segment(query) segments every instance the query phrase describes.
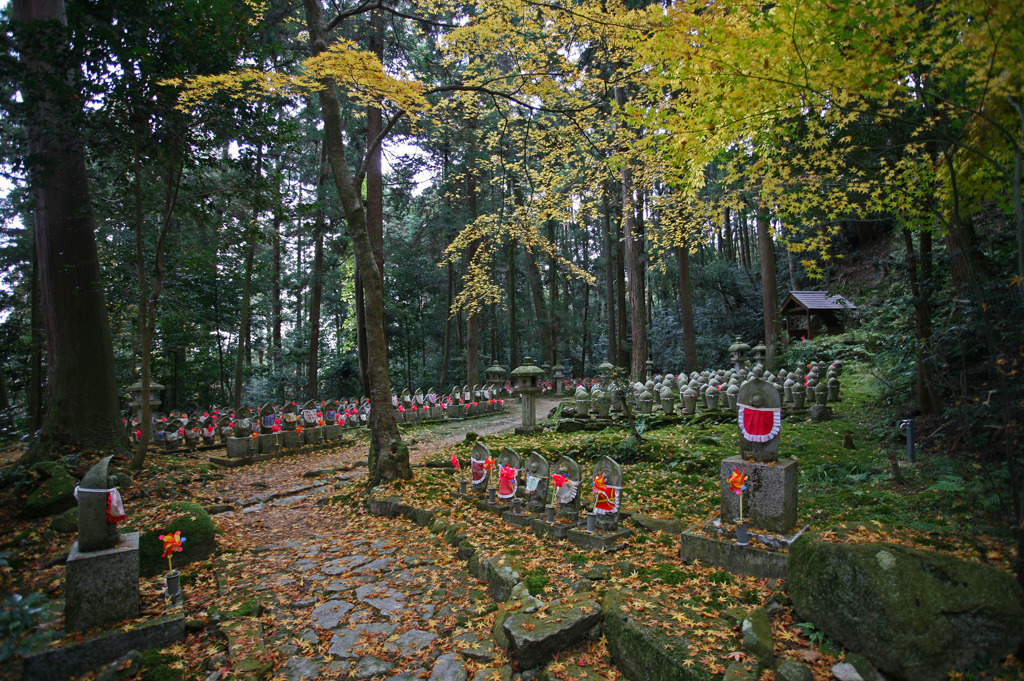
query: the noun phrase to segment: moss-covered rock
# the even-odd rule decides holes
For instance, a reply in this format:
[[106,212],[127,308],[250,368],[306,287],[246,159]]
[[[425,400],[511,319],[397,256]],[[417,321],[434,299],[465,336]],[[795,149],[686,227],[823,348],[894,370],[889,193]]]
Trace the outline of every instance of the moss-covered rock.
[[819,541],[812,532],[792,544],[788,567],[788,582],[795,611],[848,649],[863,655],[884,674],[907,681],[939,681],[946,678],[949,671],[967,669],[976,664],[988,664],[1016,651],[1024,640],[1024,592],[1011,575],[991,566],[965,561],[943,554],[884,543],[848,544]]
[[756,608],[746,615],[742,621],[741,630],[744,650],[753,657],[762,665],[771,666],[774,660],[774,644],[771,625],[766,610],[762,608]]
[[[701,653],[684,637],[669,636],[666,632],[674,630],[671,626],[659,627],[641,622],[623,607],[620,592],[609,590],[602,603],[602,633],[606,636],[607,647],[618,669],[631,681],[706,681],[714,677],[700,664],[687,661],[697,659]],[[695,617],[696,613],[688,613]]]
[[40,462],[30,467],[30,472],[40,477],[42,481],[29,496],[22,510],[24,518],[38,518],[61,513],[75,506],[74,490],[77,483],[76,479],[69,474],[67,470],[56,462]]
[[186,538],[182,552],[173,554],[173,563],[176,568],[186,564],[207,558],[216,549],[216,528],[209,514],[200,504],[189,502],[172,502],[166,506],[164,516],[166,522],[162,527],[140,533],[140,575],[145,576],[153,576],[166,570],[168,560],[162,557],[163,545],[159,539],[160,535],[181,530],[182,536]]
[[59,533],[66,534],[76,533],[78,530],[78,507],[73,507],[52,519],[49,526],[51,529]]
[[574,599],[569,598],[550,605],[545,613],[529,613],[522,611],[514,613],[503,622],[504,636],[511,643],[510,651],[522,669],[530,669],[545,662],[558,652],[584,639],[594,626],[600,622],[602,608],[596,601],[584,598]]

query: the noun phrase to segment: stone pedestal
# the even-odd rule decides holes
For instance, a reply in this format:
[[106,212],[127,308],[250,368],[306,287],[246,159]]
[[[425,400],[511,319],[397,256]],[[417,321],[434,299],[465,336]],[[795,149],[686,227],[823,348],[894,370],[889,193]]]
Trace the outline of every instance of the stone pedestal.
[[620,528],[613,531],[603,532],[587,532],[582,530],[570,529],[566,531],[566,539],[576,546],[585,550],[602,551],[608,551],[614,548],[633,533],[629,528]]
[[257,439],[258,447],[258,453],[262,455],[265,454],[277,453],[281,448],[281,439],[279,438],[277,433],[269,433],[267,434],[260,434]]
[[542,517],[542,514],[533,513],[529,513],[524,510],[518,515],[509,510],[502,514],[502,519],[508,523],[518,527],[528,527],[534,519],[538,519]]
[[239,438],[233,437],[227,437],[226,454],[227,458],[246,458],[252,456],[254,453],[255,444],[252,437],[243,437]]
[[78,542],[73,543],[66,565],[64,628],[68,631],[82,631],[138,617],[140,611],[139,580],[139,532],[121,534],[120,543],[114,548],[86,553],[79,552]]
[[542,515],[535,517],[530,521],[530,526],[536,536],[558,540],[566,538],[567,532],[576,526],[565,521],[557,520],[552,524],[548,524]]
[[482,499],[475,502],[475,507],[482,512],[491,513],[500,516],[507,512],[510,512],[511,504],[507,502],[497,502],[493,504],[489,503],[486,499]]
[[692,526],[681,534],[680,559],[687,563],[698,561],[706,565],[713,565],[723,568],[731,573],[761,578],[782,579],[786,577],[789,547],[804,531],[786,535],[770,533],[749,532],[750,539],[757,540],[758,547],[751,545],[739,545],[735,538],[735,527],[717,519],[702,526]]
[[283,449],[289,450],[292,449],[298,449],[302,443],[302,439],[299,433],[295,431],[283,431],[279,434],[281,437]]
[[337,425],[326,425],[321,428],[321,430],[324,440],[329,443],[337,440],[340,438],[342,427]]
[[319,445],[322,432],[321,427],[305,427],[302,433],[303,443],[307,445]]
[[721,464],[720,480],[722,492],[721,516],[724,522],[732,522],[739,514],[739,496],[729,490],[727,478],[735,467],[746,470],[748,488],[744,493],[743,511],[751,527],[778,533],[788,533],[794,530],[797,519],[797,462],[792,460],[780,460],[770,464],[747,461],[738,456],[725,458]]
[[812,418],[815,422],[819,422],[831,420],[833,415],[832,409],[825,405],[819,405],[817,404],[810,407],[809,411]]

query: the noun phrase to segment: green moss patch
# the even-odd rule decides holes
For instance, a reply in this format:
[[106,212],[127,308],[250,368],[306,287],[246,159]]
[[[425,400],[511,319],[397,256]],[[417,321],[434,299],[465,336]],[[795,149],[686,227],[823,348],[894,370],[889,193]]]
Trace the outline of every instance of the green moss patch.
[[167,523],[156,529],[145,531],[140,534],[140,575],[145,576],[153,576],[167,570],[167,559],[162,557],[163,545],[158,536],[180,530],[185,540],[182,552],[173,554],[173,563],[176,568],[189,563],[207,558],[216,549],[216,528],[208,513],[200,504],[189,502],[173,502],[168,504],[163,515]]

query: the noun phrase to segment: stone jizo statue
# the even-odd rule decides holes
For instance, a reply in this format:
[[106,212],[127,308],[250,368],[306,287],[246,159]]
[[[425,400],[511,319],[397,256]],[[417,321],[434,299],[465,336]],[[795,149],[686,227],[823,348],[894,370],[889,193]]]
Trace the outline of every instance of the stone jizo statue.
[[506,447],[499,454],[497,460],[497,470],[498,482],[497,495],[499,499],[508,502],[514,497],[518,488],[518,480],[519,474],[522,469],[522,461],[520,455],[515,451]]
[[75,491],[79,509],[79,530],[78,549],[84,553],[106,550],[116,547],[121,539],[116,525],[125,515],[120,495],[116,487],[117,477],[109,473],[109,466],[112,456],[108,456],[98,462],[88,471]]
[[546,504],[550,474],[549,464],[546,458],[536,452],[531,452],[525,464],[525,489],[526,507],[528,512],[542,513]]
[[591,483],[595,491],[595,502],[594,511],[597,515],[596,523],[598,530],[611,531],[618,529],[619,511],[623,486],[623,476],[621,467],[616,461],[604,455],[596,461],[593,469]]
[[759,378],[753,378],[741,387],[737,400],[741,456],[748,460],[767,463],[778,460],[778,440],[781,427],[781,402],[777,389],[769,383]]
[[579,518],[580,501],[581,472],[579,466],[573,459],[563,456],[556,462],[553,472],[565,477],[568,481],[561,487],[555,489],[554,499],[558,507],[558,516],[574,521]]

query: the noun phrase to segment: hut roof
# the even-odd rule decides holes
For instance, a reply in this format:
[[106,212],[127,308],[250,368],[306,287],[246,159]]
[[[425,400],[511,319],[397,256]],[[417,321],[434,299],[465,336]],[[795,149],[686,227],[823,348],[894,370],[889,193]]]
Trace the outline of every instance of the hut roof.
[[823,291],[791,291],[781,307],[782,312],[792,311],[795,306],[807,310],[835,310],[858,309],[855,305],[840,295],[833,295]]

